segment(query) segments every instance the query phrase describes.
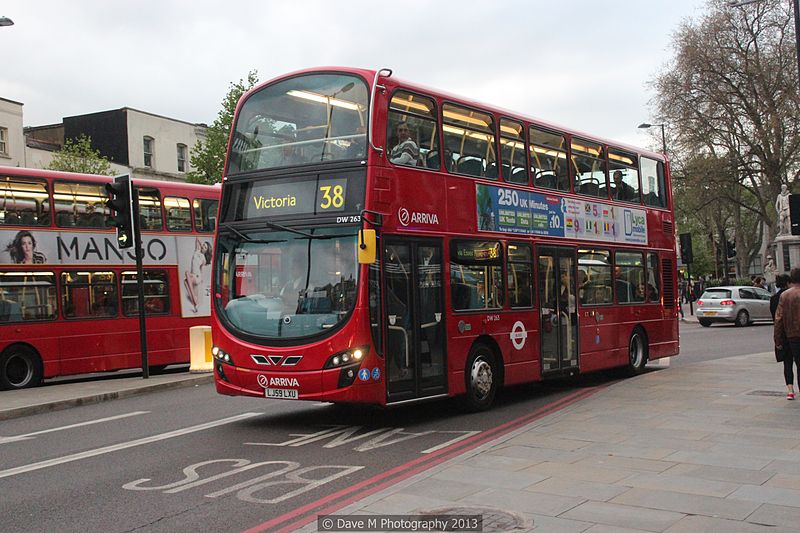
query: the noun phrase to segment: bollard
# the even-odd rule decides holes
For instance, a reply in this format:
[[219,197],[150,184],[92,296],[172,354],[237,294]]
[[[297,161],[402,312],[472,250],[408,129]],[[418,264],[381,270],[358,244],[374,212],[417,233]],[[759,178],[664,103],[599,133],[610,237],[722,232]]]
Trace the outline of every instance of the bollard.
[[209,372],[213,371],[213,361],[211,351],[212,346],[211,333],[211,326],[195,326],[190,328],[190,372],[194,373]]

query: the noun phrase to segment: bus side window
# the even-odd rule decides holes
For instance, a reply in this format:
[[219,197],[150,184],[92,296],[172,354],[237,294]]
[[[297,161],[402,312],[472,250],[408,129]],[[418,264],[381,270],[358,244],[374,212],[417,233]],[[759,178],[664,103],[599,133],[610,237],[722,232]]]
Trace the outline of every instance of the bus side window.
[[7,322],[15,322],[52,319],[56,318],[57,308],[56,277],[53,272],[4,272],[0,273],[0,323]]
[[197,232],[206,233],[213,233],[216,226],[216,220],[218,208],[218,200],[204,199],[195,199],[193,202],[195,228]]
[[[0,226],[11,225],[49,225],[49,196],[46,181],[30,178],[9,176],[0,178]],[[37,217],[37,212],[42,215]]]
[[452,169],[455,173],[491,179],[496,179],[498,174],[495,143],[495,124],[494,117],[488,113],[446,103],[443,106],[443,134],[445,146],[453,152],[451,158],[455,161]]
[[140,224],[142,230],[155,231],[159,231],[163,229],[161,209],[160,193],[156,188],[137,187],[139,196]]
[[191,218],[191,213],[189,200],[185,198],[166,196],[163,201],[165,210],[167,217],[167,227],[168,231],[183,231],[181,232],[191,231],[192,227]]
[[105,205],[107,200],[107,193],[103,184],[67,182],[55,181],[53,194],[56,211],[56,222],[59,227],[80,227],[105,228],[106,217],[109,213],[109,208]]
[[435,102],[430,98],[404,91],[396,91],[392,97],[387,122],[387,154],[390,161],[394,164],[439,169],[438,117]]

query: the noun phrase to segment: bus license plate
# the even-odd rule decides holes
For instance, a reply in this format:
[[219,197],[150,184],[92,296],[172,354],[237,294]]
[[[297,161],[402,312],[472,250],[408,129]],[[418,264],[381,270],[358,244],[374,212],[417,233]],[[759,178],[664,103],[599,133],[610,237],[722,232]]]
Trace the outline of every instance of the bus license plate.
[[299,397],[297,389],[285,389],[265,388],[265,394],[267,398],[282,399],[291,399],[295,400]]

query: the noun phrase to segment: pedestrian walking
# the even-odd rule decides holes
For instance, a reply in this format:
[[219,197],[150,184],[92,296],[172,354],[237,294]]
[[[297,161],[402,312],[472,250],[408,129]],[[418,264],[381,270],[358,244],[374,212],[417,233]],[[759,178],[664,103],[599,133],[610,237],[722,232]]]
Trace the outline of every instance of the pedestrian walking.
[[686,279],[682,273],[680,273],[679,280],[679,311],[681,316],[681,320],[685,320],[685,316],[684,312],[683,307],[684,302],[688,300],[686,299],[687,293],[687,283]]
[[800,268],[793,268],[790,274],[789,288],[782,292],[779,298],[775,314],[774,331],[774,338],[775,348],[779,350],[784,349],[784,373],[787,390],[787,400],[795,400],[793,367],[798,366],[798,377],[800,377]]

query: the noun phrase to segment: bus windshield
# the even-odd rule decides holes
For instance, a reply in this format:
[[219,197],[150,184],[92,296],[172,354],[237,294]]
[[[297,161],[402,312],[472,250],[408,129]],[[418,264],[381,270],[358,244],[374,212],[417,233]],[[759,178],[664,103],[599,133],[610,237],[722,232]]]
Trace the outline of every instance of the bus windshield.
[[290,231],[220,229],[217,277],[218,283],[218,313],[242,332],[267,339],[288,339],[313,335],[334,327],[342,322],[355,307],[358,267],[357,261],[356,232],[353,228],[332,228],[307,230],[309,237]]
[[287,79],[263,88],[249,96],[240,109],[232,137],[227,173],[232,174],[255,170],[341,160],[364,158],[366,153],[366,128],[368,105],[368,92],[365,83],[359,77],[336,74],[314,74]]

